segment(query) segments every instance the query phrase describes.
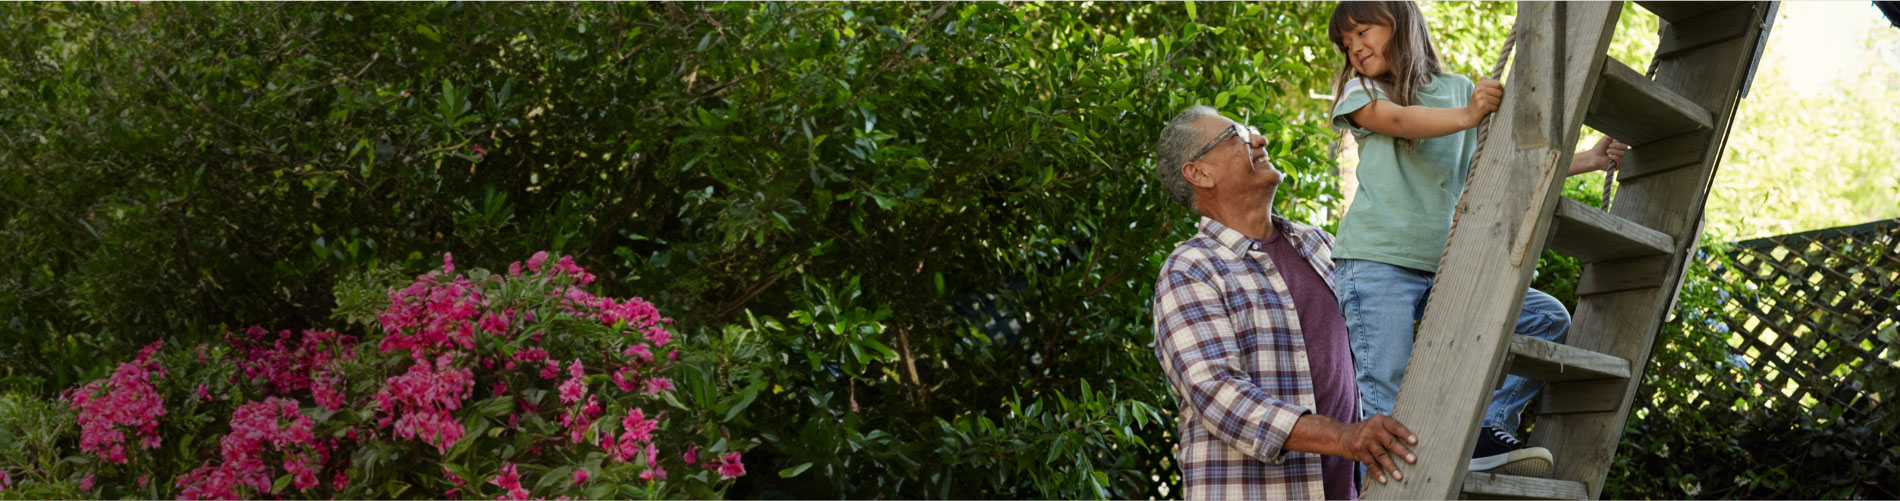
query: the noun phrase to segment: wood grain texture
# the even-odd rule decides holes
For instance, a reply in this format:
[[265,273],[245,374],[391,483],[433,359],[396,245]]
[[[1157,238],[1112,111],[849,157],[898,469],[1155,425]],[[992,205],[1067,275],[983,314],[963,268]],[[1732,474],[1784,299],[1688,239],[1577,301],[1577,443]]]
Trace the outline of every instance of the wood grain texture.
[[1596,97],[1584,119],[1584,123],[1635,148],[1640,148],[1669,138],[1711,128],[1710,111],[1650,80],[1641,73],[1613,59],[1605,64]]
[[1628,379],[1631,372],[1629,361],[1621,358],[1526,336],[1514,335],[1510,344],[1511,362],[1507,371],[1512,374],[1552,383],[1604,379]]
[[1550,479],[1483,473],[1471,473],[1466,478],[1463,491],[1468,499],[1541,499],[1564,500],[1586,499],[1587,493],[1582,483]]
[[1667,281],[1671,262],[1671,255],[1641,257],[1596,263],[1585,268],[1579,279],[1576,294],[1580,296],[1626,291],[1635,289],[1659,287]]
[[1586,263],[1591,263],[1654,255],[1672,254],[1674,241],[1670,235],[1650,229],[1574,200],[1560,200],[1555,216],[1557,220],[1549,248],[1580,259]]

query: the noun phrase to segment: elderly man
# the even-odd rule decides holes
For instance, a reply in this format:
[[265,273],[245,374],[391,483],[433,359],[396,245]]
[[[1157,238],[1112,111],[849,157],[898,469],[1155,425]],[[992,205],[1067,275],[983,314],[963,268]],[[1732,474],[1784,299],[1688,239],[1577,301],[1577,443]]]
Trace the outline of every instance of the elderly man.
[[1197,233],[1174,249],[1157,278],[1153,307],[1157,355],[1179,406],[1177,458],[1187,499],[1319,498],[1356,500],[1356,462],[1365,463],[1376,481],[1401,480],[1394,461],[1416,462],[1408,444],[1416,444],[1416,435],[1385,414],[1358,421],[1356,385],[1346,330],[1330,276],[1332,237],[1323,231],[1271,214],[1272,202],[1282,176],[1265,157],[1265,140],[1254,130],[1220,115],[1212,108],[1195,105],[1168,122],[1156,145],[1157,172],[1168,195],[1202,216]]

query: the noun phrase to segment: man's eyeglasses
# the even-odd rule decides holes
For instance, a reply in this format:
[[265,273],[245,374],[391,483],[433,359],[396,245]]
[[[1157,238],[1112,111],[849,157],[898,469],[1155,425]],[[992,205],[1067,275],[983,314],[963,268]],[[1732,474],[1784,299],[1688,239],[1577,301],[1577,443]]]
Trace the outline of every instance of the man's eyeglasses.
[[[1251,147],[1253,137],[1259,135],[1259,131],[1253,127],[1237,123],[1230,126],[1212,141],[1200,150],[1189,162],[1198,161],[1212,149],[1230,136],[1236,137],[1247,147]],[[1249,154],[1250,164],[1252,158]]]

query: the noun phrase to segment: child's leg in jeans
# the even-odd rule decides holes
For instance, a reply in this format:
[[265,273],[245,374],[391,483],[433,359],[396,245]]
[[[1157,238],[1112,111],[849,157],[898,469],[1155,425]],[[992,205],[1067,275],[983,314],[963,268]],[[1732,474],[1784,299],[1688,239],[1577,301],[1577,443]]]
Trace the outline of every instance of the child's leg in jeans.
[[[1516,334],[1559,343],[1564,340],[1570,321],[1569,313],[1561,303],[1546,293],[1529,288],[1515,327]],[[1520,423],[1521,413],[1528,403],[1542,388],[1544,383],[1539,380],[1509,375],[1499,389],[1494,392],[1483,425],[1500,428],[1509,433],[1515,434]]]
[[1335,269],[1334,277],[1341,309],[1348,329],[1362,418],[1377,414],[1390,414],[1413,346],[1414,324],[1420,311],[1421,299],[1429,289],[1431,273],[1372,261],[1340,259]]

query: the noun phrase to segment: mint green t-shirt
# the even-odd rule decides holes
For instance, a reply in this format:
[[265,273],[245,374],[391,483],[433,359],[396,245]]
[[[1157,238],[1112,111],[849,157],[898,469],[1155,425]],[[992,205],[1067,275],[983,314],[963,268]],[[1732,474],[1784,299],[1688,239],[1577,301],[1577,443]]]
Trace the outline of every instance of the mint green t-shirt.
[[[1418,140],[1409,151],[1398,139],[1361,128],[1347,116],[1377,99],[1388,99],[1376,84],[1356,80],[1348,82],[1331,116],[1334,127],[1351,131],[1359,145],[1358,186],[1351,206],[1338,226],[1334,258],[1368,260],[1435,273],[1449,233],[1454,209],[1467,181],[1469,164],[1477,144],[1476,128],[1436,138]],[[1416,105],[1437,108],[1463,107],[1467,104],[1475,85],[1467,78],[1456,74],[1439,74],[1428,84],[1418,88]]]

